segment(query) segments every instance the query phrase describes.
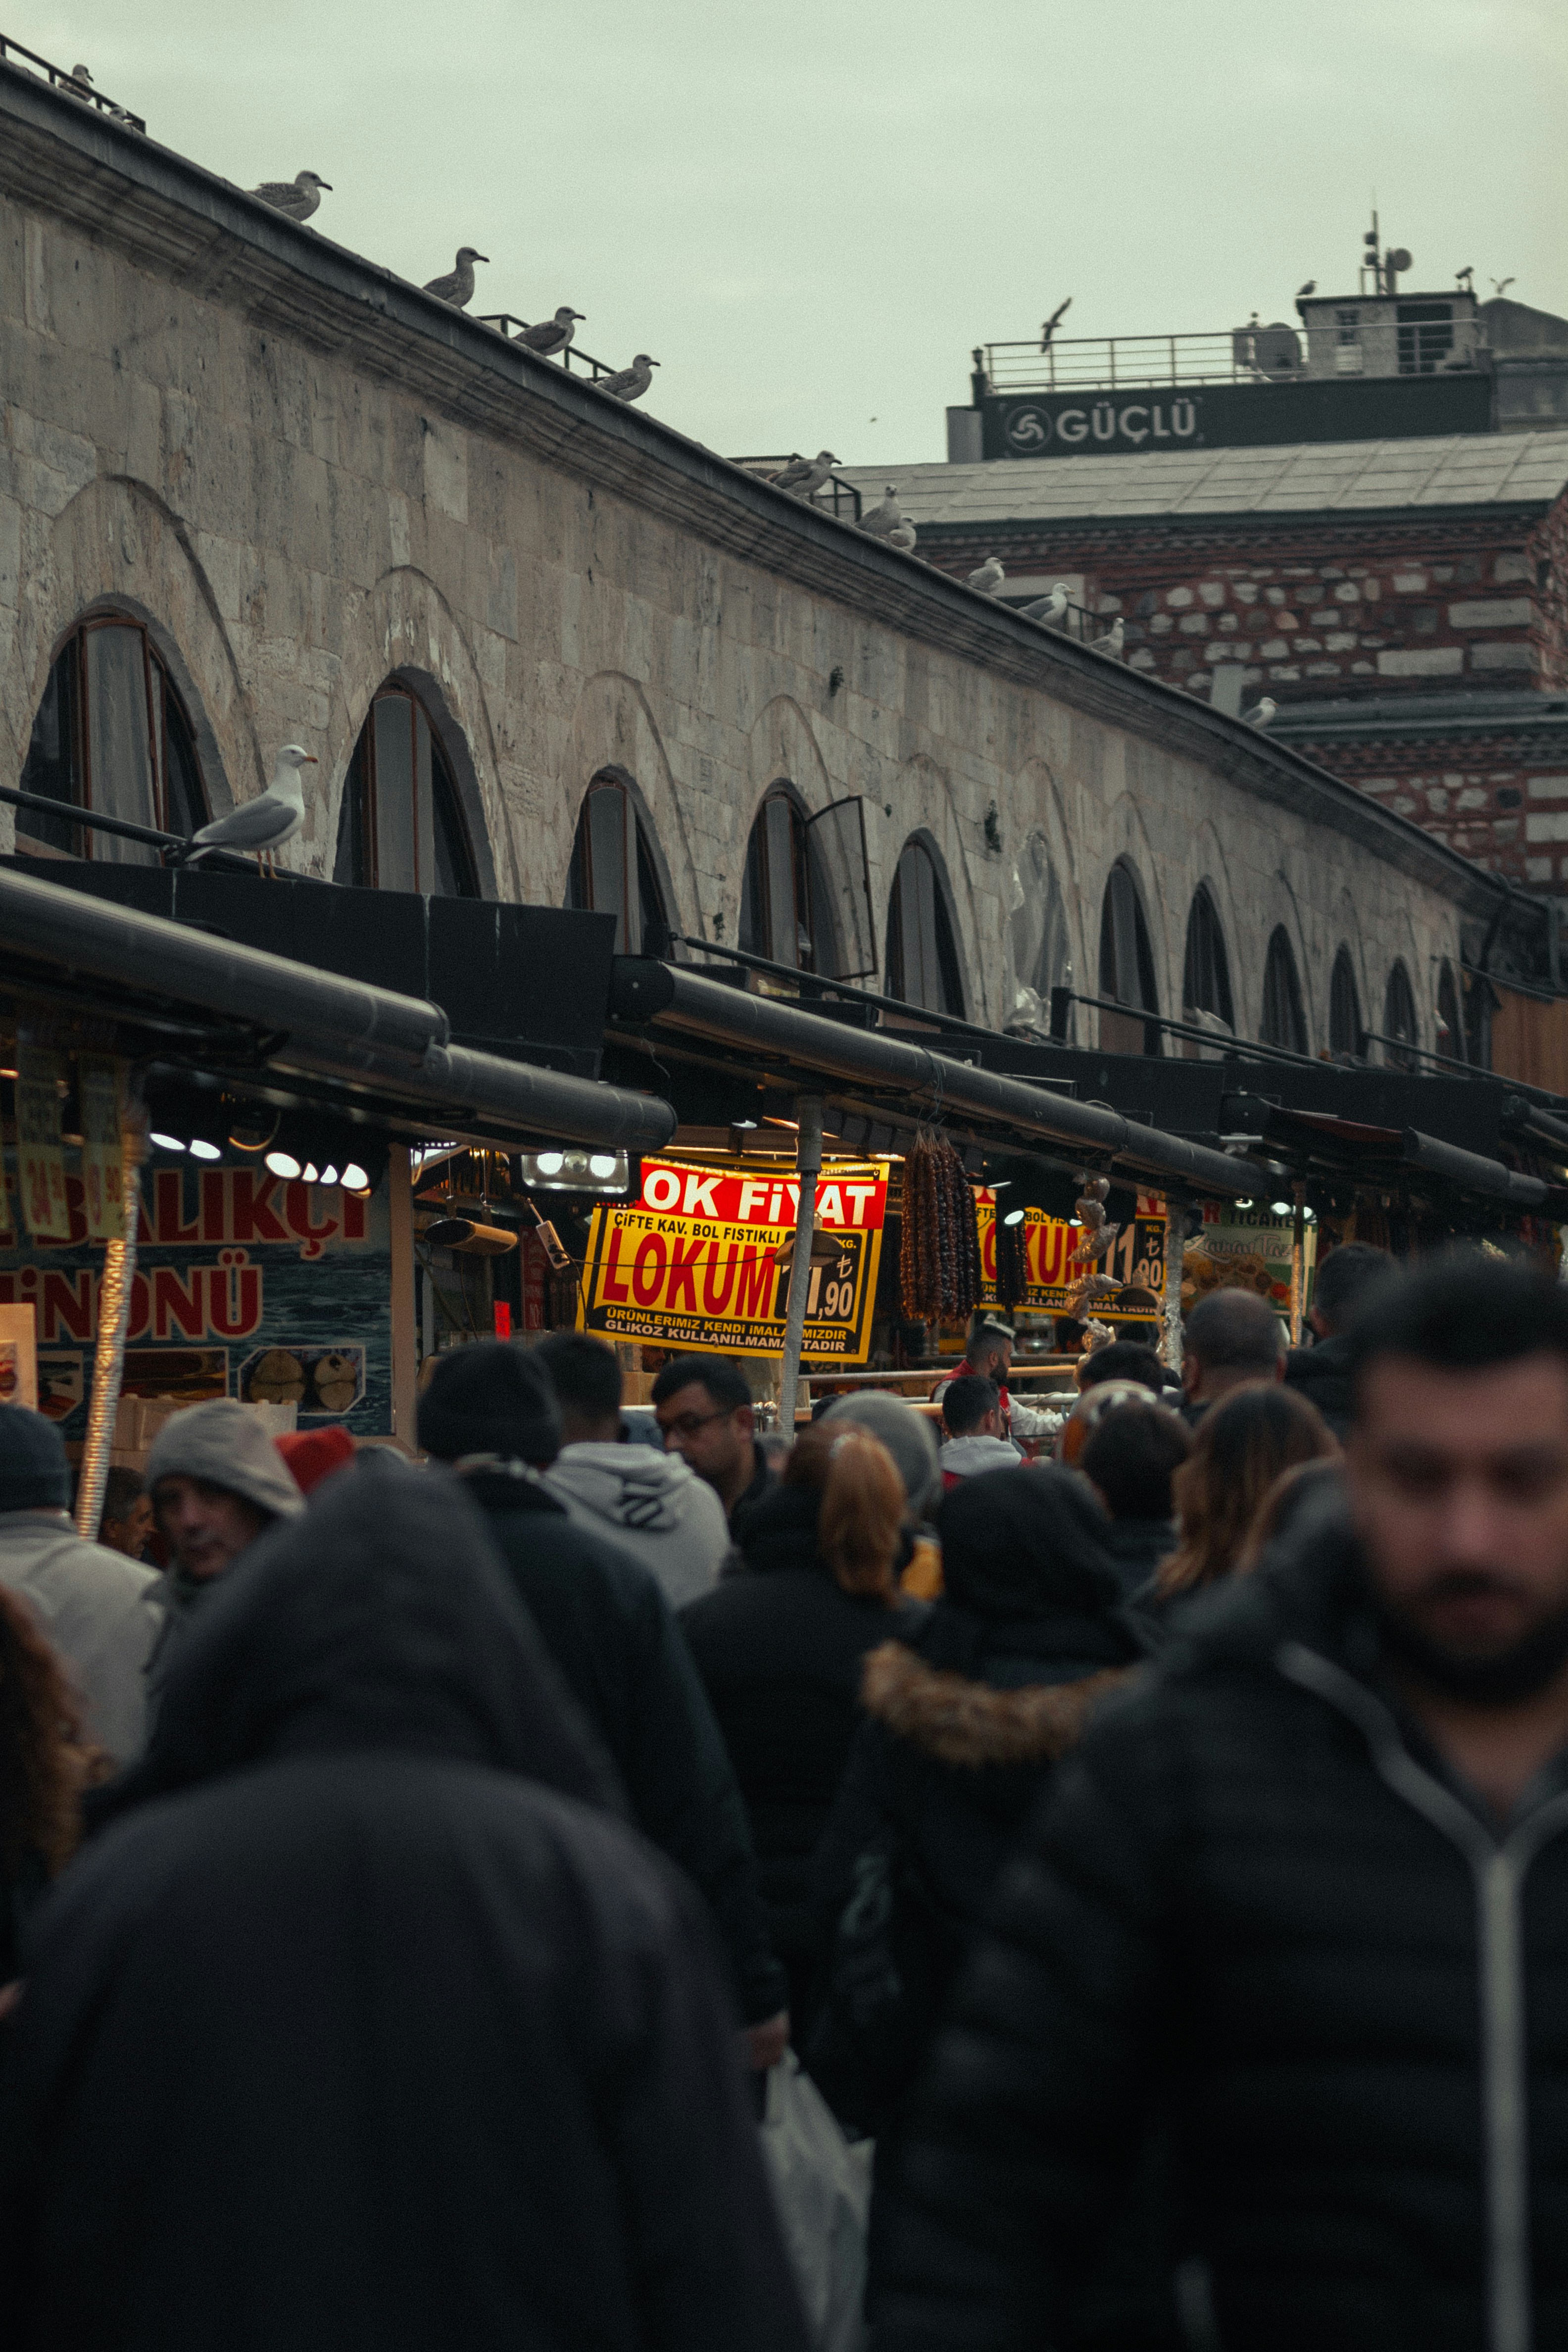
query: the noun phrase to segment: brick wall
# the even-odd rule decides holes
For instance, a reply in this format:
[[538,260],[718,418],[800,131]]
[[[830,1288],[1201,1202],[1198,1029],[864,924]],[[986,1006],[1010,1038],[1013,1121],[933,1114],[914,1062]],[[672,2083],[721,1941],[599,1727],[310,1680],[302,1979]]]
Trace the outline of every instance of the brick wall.
[[1568,762],[1562,746],[1538,747],[1526,736],[1359,745],[1338,742],[1303,745],[1310,757],[1449,844],[1458,852],[1523,886],[1562,896],[1568,886]]

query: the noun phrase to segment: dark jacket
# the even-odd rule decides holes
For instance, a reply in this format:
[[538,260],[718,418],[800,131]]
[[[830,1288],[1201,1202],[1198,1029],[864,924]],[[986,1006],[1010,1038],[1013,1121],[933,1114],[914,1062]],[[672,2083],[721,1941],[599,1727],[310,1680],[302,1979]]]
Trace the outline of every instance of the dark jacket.
[[1114,1519],[1106,1533],[1105,1543],[1119,1579],[1123,1599],[1130,1600],[1141,1593],[1165,1558],[1176,1549],[1180,1539],[1179,1525],[1174,1519]]
[[939,2352],[1073,2341],[1063,2315],[1158,2104],[1167,2113],[1181,2202],[1172,2219],[1190,2340],[1247,2352],[1510,2352],[1533,2341],[1534,2352],[1568,2347],[1568,1762],[1539,1780],[1503,1838],[1387,1696],[1358,1554],[1332,1504],[1306,1518],[1259,1571],[1194,1602],[1157,1672],[1109,1706],[1061,1771],[1002,1887],[911,2126],[876,2352]]
[[709,1903],[729,1956],[744,2018],[752,2022],[772,2016],[788,2003],[784,1972],[771,1952],[746,1811],[728,1754],[684,1639],[656,1578],[637,1559],[577,1520],[534,1478],[488,1470],[464,1480],[482,1509],[514,1587],[560,1670],[619,1770],[638,1828],[686,1872]]
[[1342,1335],[1321,1339],[1313,1346],[1289,1349],[1286,1359],[1285,1381],[1315,1406],[1334,1435],[1342,1442],[1349,1433],[1352,1412],[1352,1379],[1349,1339]]
[[0,2084],[0,2249],[8,2347],[332,2352],[351,2344],[412,2352],[451,2344],[487,2352],[805,2350],[805,2335],[769,2198],[704,1911],[678,1872],[603,1807],[608,1771],[509,1589],[477,1509],[448,1477],[383,1465],[331,1480],[302,1519],[266,1535],[204,1603],[173,1655],[159,1723],[142,1767],[104,1794],[103,1826],[44,1906]]
[[838,1787],[858,1721],[862,1662],[867,1652],[921,1614],[920,1604],[887,1605],[845,1594],[816,1551],[817,1495],[802,1486],[779,1483],[737,1517],[737,1536],[745,1565],[679,1614],[747,1803],[775,1949],[791,1969],[792,1994],[797,1997],[818,1948],[810,1893],[812,1858]]

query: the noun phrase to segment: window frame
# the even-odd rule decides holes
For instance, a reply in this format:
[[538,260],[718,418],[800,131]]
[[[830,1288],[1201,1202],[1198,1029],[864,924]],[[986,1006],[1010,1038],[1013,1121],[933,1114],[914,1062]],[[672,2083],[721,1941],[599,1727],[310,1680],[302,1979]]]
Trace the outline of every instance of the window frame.
[[[429,740],[432,874],[427,880],[420,873],[418,811],[416,805],[413,828],[414,893],[424,897],[482,898],[478,865],[455,772],[428,706],[414,687],[395,676],[384,679],[371,697],[345,772],[334,849],[332,880],[339,887],[381,888],[379,781],[377,774],[377,710],[382,706],[398,700],[409,705],[410,771],[417,792],[418,719],[423,717]],[[455,891],[441,887],[442,838],[456,845],[460,884]],[[350,828],[347,864],[363,871],[345,873],[345,826]]]
[[[1189,1019],[1192,1013],[1199,1010],[1220,1021],[1235,1034],[1234,994],[1229,972],[1227,946],[1218,909],[1207,884],[1201,884],[1194,892],[1188,917],[1184,956],[1183,990],[1183,1019]],[[1207,950],[1216,992],[1222,1001],[1216,1004],[1203,1003],[1192,985],[1195,964]]]
[[[44,693],[34,714],[33,734],[64,662],[71,662],[68,742],[63,760],[72,795],[42,794],[58,803],[59,818],[29,808],[16,811],[17,835],[80,860],[121,863],[157,862],[158,850],[123,836],[99,835],[95,828],[73,822],[68,811],[94,814],[124,814],[98,807],[93,792],[91,686],[88,643],[92,635],[113,630],[139,638],[153,810],[141,819],[151,830],[184,839],[208,821],[212,811],[193,723],[169,664],[153,643],[148,625],[133,614],[107,607],[80,615],[60,637],[52,655]],[[195,804],[184,812],[173,811],[170,778],[172,744],[187,765]],[[37,780],[28,781],[34,749],[32,733],[21,769],[19,789],[37,791]],[[50,837],[55,831],[68,837],[63,841]]]
[[[939,859],[929,844],[917,835],[910,835],[900,847],[889,892],[886,929],[885,994],[917,1012],[964,1019],[963,972]],[[945,1001],[937,1003],[909,994],[908,950],[904,935],[904,903],[909,888],[905,878],[923,870],[930,877],[931,918],[931,951],[940,996]],[[926,942],[921,941],[921,962],[926,963]]]
[[[1114,861],[1102,891],[1098,962],[1099,995],[1127,1007],[1126,1013],[1100,1013],[1098,1018],[1100,1051],[1161,1056],[1163,1035],[1156,1024],[1137,1016],[1160,1013],[1157,972],[1151,933],[1136,872],[1127,857]],[[1122,995],[1118,982],[1114,897],[1120,884],[1125,887],[1131,903],[1133,954],[1141,1001],[1134,1003]],[[1142,1033],[1142,1045],[1131,1043],[1129,1033]]]
[[1383,1034],[1385,1041],[1383,1047],[1384,1066],[1415,1075],[1420,1068],[1415,1056],[1419,1048],[1419,1025],[1414,989],[1404,959],[1396,958],[1391,966],[1385,984],[1384,1002]]
[[[627,778],[611,767],[592,775],[580,803],[568,870],[565,907],[570,909],[615,914],[616,924],[615,952],[658,957],[666,952],[672,936],[663,887],[637,796]],[[595,906],[594,895],[591,803],[594,794],[610,790],[619,794],[623,803],[623,839],[629,839],[632,854],[622,861],[621,905],[617,908]],[[635,941],[630,922],[633,888],[637,892],[637,926]]]
[[[1362,1013],[1360,992],[1353,960],[1347,945],[1342,943],[1336,953],[1331,973],[1329,1020],[1329,1044],[1331,1056],[1346,1056],[1357,1062],[1364,1061],[1365,1024]],[[1342,975],[1344,991],[1348,991],[1352,1042],[1347,1045],[1340,1042],[1342,1032]]]
[[[1310,1037],[1298,964],[1287,925],[1280,921],[1271,930],[1267,946],[1258,1042],[1308,1058],[1310,1055]],[[1289,1035],[1270,1034],[1280,1026],[1289,1029]],[[1270,1017],[1282,1010],[1283,1022]]]

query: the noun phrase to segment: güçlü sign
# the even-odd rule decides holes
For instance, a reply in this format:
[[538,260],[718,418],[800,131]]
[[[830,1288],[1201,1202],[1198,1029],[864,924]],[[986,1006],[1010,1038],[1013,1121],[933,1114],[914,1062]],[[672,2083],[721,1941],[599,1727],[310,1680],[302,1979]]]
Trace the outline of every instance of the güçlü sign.
[[[721,1170],[669,1159],[645,1159],[641,1193],[634,1203],[602,1203],[595,1212],[580,1301],[579,1326],[608,1339],[647,1341],[665,1348],[783,1356],[789,1270],[779,1258],[794,1237],[798,1210],[798,1181],[775,1162],[728,1162]],[[802,1361],[826,1366],[863,1363],[868,1354],[887,1202],[889,1161],[826,1160],[816,1184],[816,1216],[824,1236],[837,1246],[831,1257],[813,1254]]]

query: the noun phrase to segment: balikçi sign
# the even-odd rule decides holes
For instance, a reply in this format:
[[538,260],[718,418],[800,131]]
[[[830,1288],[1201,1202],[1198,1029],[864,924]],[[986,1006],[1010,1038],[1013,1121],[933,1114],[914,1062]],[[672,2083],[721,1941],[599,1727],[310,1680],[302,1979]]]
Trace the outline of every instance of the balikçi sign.
[[[660,1159],[644,1159],[641,1195],[635,1203],[602,1203],[595,1212],[580,1301],[579,1326],[611,1339],[640,1340],[672,1349],[782,1356],[788,1293],[788,1268],[778,1265],[779,1253],[795,1234],[799,1187],[794,1174],[767,1162],[742,1162],[720,1169]],[[803,1360],[829,1366],[865,1362],[868,1349],[888,1192],[889,1162],[830,1160],[823,1168],[816,1192],[816,1221],[836,1247],[835,1256],[811,1266]]]
[[[363,1435],[389,1432],[391,1398],[391,1257],[387,1190],[362,1199],[340,1189],[276,1179],[254,1163],[152,1168],[142,1171],[137,1253],[122,1393],[191,1402],[216,1395],[297,1405],[301,1425],[331,1419]],[[64,1239],[32,1240],[19,1214],[16,1164],[8,1159],[0,1216],[0,1303],[33,1304],[37,1319],[39,1408],[71,1439],[84,1434],[103,1257],[89,1230],[87,1186],[79,1173],[64,1171]]]
[[[1031,1208],[1026,1213],[1025,1238],[1027,1286],[1016,1312],[1063,1315],[1088,1273],[1101,1272],[1119,1283],[1120,1293],[1096,1300],[1089,1311],[1108,1322],[1145,1321],[1158,1316],[1163,1294],[1166,1230],[1164,1206],[1151,1196],[1139,1195],[1137,1215],[1121,1227],[1106,1255],[1092,1267],[1074,1267],[1069,1262],[1081,1239],[1081,1228]],[[975,1195],[984,1285],[979,1304],[996,1306],[994,1195],[985,1187]]]

